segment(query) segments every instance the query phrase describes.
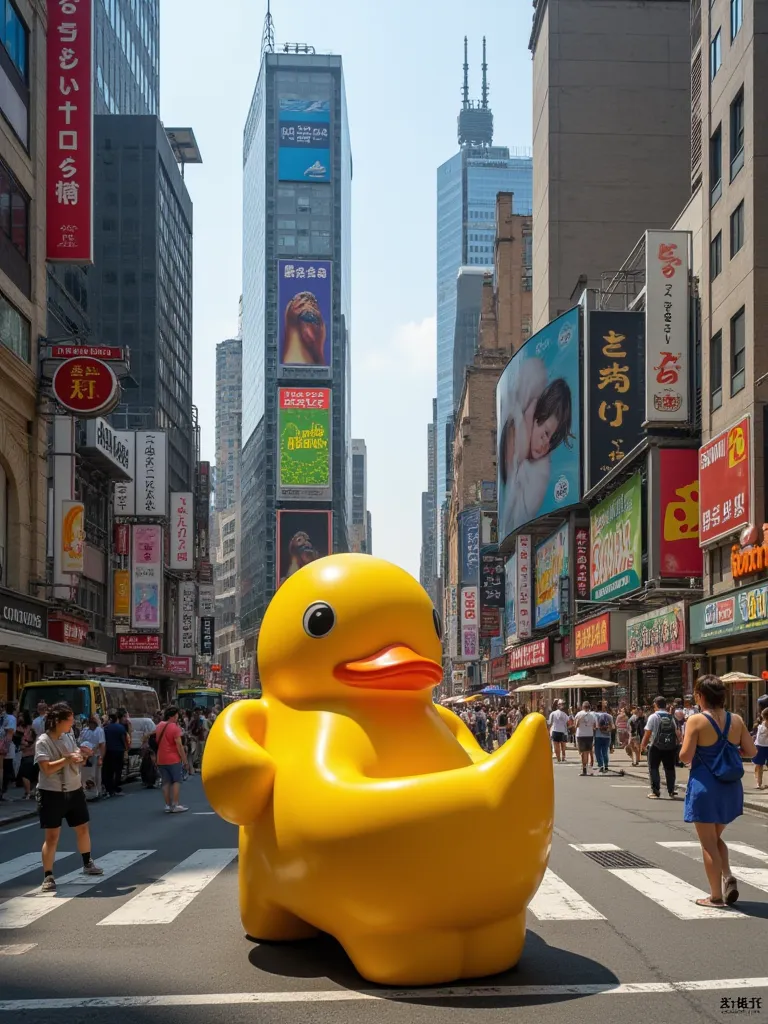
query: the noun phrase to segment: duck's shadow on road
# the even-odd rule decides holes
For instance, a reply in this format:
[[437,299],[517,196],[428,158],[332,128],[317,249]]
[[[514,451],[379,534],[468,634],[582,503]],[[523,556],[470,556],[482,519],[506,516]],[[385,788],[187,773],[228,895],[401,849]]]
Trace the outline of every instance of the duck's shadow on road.
[[[329,935],[322,935],[315,939],[291,943],[258,943],[249,954],[250,965],[264,973],[286,978],[327,979],[348,990],[381,995],[396,1002],[415,1003],[424,1006],[437,1006],[502,1008],[512,1005],[528,1005],[566,1001],[587,996],[588,991],[562,991],[566,986],[613,985],[620,984],[616,975],[606,967],[589,958],[545,943],[538,935],[529,932],[521,961],[514,970],[489,977],[440,987],[458,990],[459,994],[450,998],[431,996],[425,990],[383,988],[373,985],[358,974],[340,944]],[[476,989],[519,988],[528,986],[554,986],[558,992],[532,994],[522,989],[519,995],[489,992],[486,996]],[[461,989],[468,989],[467,998],[461,996]]]

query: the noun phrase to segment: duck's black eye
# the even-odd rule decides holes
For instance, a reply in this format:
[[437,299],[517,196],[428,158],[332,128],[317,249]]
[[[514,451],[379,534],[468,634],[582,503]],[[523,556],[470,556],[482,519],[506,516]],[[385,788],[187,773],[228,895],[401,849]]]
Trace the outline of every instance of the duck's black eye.
[[336,620],[334,610],[327,604],[320,601],[311,605],[304,614],[303,623],[305,632],[312,638],[321,638],[325,636],[333,629]]
[[439,615],[437,611],[433,608],[433,621],[437,636],[439,640],[442,640],[442,631],[441,620]]

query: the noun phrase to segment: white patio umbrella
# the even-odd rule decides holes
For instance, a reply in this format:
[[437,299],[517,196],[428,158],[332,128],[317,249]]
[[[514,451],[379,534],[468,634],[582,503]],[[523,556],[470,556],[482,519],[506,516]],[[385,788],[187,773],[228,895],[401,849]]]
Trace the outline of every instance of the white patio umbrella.
[[760,677],[736,671],[732,671],[720,677],[723,683],[760,682],[764,681]]
[[516,688],[511,695],[519,693],[526,693],[531,692],[540,691],[546,688],[546,684],[537,685],[533,684],[527,684]]
[[543,685],[542,689],[546,690],[563,689],[599,689],[616,687],[620,685],[617,683],[588,676],[580,673],[577,673],[548,683]]

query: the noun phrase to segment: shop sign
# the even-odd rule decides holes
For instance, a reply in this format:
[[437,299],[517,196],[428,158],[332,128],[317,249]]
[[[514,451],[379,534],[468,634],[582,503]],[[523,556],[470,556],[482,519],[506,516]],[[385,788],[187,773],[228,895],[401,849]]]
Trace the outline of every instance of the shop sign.
[[611,651],[611,613],[605,613],[576,625],[574,631],[575,655],[576,659],[582,659],[587,658]]
[[530,535],[518,535],[516,543],[517,584],[516,618],[517,634],[518,639],[526,639],[530,637],[532,632],[532,542]]
[[768,524],[763,524],[762,529],[762,537],[758,538],[757,528],[748,527],[743,532],[741,545],[733,545],[731,555],[731,568],[733,579],[735,580],[768,570]]
[[460,548],[461,584],[469,586],[477,586],[479,578],[480,556],[480,539],[481,511],[479,507],[474,507],[459,513],[459,534]]
[[506,657],[503,656],[492,659],[490,667],[490,677],[492,682],[507,684],[509,671]]
[[126,350],[120,347],[80,345],[52,345],[50,351],[50,359],[61,360],[80,356],[96,358],[100,360],[122,362],[126,361]]
[[509,654],[509,668],[511,672],[550,664],[550,639],[546,638],[513,648]]
[[591,558],[591,597],[593,601],[611,600],[638,589],[642,582],[641,478],[638,472],[590,512]]
[[561,613],[560,592],[561,577],[567,577],[569,572],[568,543],[568,525],[566,524],[552,536],[537,546],[535,553],[535,624],[537,628],[545,627],[559,621]]
[[578,600],[585,600],[589,598],[589,530],[585,527],[578,527],[575,532],[576,564],[575,570],[576,588],[576,596]]
[[86,443],[80,450],[89,455],[111,476],[121,479],[125,479],[131,476],[131,456],[129,448],[123,439],[125,435],[115,431],[102,417],[87,420],[86,429]]
[[127,556],[130,552],[130,526],[127,524],[120,523],[114,525],[114,546],[116,555]]
[[114,570],[113,577],[113,614],[114,618],[128,618],[131,614],[131,574],[128,569],[123,570]]
[[200,651],[201,655],[210,656],[214,655],[214,618],[205,617],[200,619],[201,634],[200,647]]
[[158,630],[162,625],[163,599],[163,553],[164,547],[162,526],[156,525],[134,525],[132,529],[132,567],[131,626],[137,629]]
[[47,636],[47,607],[27,599],[8,590],[0,589],[0,628],[41,637]]
[[692,449],[662,449],[658,451],[659,463],[659,474],[660,516],[655,509],[650,510],[651,522],[659,525],[658,537],[659,553],[659,573],[662,578],[700,577],[703,573],[703,559],[699,543],[699,489],[697,452]]
[[178,605],[177,609],[178,619],[178,653],[182,655],[193,654],[196,648],[195,637],[195,615],[197,604],[196,582],[192,581],[179,581],[178,586]]
[[626,658],[628,662],[663,657],[667,655],[683,653],[686,649],[685,606],[684,602],[678,602],[642,616],[636,617],[628,620],[626,630],[627,641]]
[[175,675],[192,676],[192,657],[184,657],[163,655],[161,666],[168,674]]
[[75,646],[84,646],[89,632],[89,625],[87,621],[59,613],[55,613],[49,617],[48,630],[48,638],[54,641]]
[[460,658],[464,661],[475,661],[479,659],[479,629],[478,624],[479,600],[478,587],[462,587],[460,596],[461,608],[461,633]]
[[161,636],[158,634],[145,634],[117,634],[117,650],[122,653],[152,653],[160,651],[161,647]]
[[189,492],[175,492],[171,494],[170,567],[175,570],[194,570],[193,511],[193,494]]
[[127,458],[126,471],[130,479],[116,481],[114,486],[113,511],[115,516],[133,516],[136,508],[136,488],[134,480],[136,456],[136,433],[131,431],[114,432],[115,443],[125,450]]
[[500,555],[496,546],[481,549],[480,560],[481,606],[488,609],[499,609],[504,607],[504,556]]
[[752,515],[752,480],[751,423],[750,416],[745,416],[730,428],[722,432],[701,447],[699,451],[699,507],[700,513],[699,544],[703,546],[730,535],[750,524]]
[[84,569],[85,539],[85,525],[84,521],[85,507],[83,503],[78,501],[64,500],[62,504],[62,517],[60,563],[62,571],[66,573],[83,573]]
[[111,412],[120,400],[120,388],[118,380],[112,368],[106,363],[90,357],[77,357],[65,361],[58,366],[53,376],[52,385],[53,394],[57,402],[68,412],[80,418],[88,418]]
[[645,245],[646,267],[646,298],[645,392],[646,422],[653,424],[686,423],[689,415],[689,255],[690,235],[688,231],[646,231]]
[[163,431],[136,432],[135,449],[136,468],[135,473],[135,515],[142,517],[165,517],[167,509],[167,487],[166,483],[168,451],[167,442],[167,433]]
[[198,613],[201,617],[208,618],[213,618],[215,614],[215,589],[213,585],[207,584],[201,584],[198,588]]
[[692,643],[706,643],[715,638],[732,636],[758,630],[768,629],[768,584],[742,590],[718,598],[692,605],[690,609],[690,630]]
[[500,612],[498,608],[490,608],[486,607],[481,604],[480,619],[480,628],[479,635],[483,638],[489,638],[498,636],[500,632]]

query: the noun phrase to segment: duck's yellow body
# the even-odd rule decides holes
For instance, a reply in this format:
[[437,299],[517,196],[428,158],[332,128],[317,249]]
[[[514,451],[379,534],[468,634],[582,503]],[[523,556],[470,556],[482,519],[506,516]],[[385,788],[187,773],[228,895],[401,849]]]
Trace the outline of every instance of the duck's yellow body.
[[521,954],[525,933],[525,911],[547,867],[553,820],[553,771],[546,725],[541,715],[529,715],[502,749],[488,756],[454,713],[431,703],[431,690],[440,674],[441,647],[429,598],[412,577],[388,563],[362,555],[340,555],[316,561],[289,578],[270,604],[260,633],[259,660],[264,699],[234,703],[219,716],[207,741],[202,778],[211,805],[227,820],[240,825],[240,906],[245,933],[257,939],[277,941],[306,938],[321,930],[337,937],[364,978],[389,985],[424,985],[493,974],[515,965]]

